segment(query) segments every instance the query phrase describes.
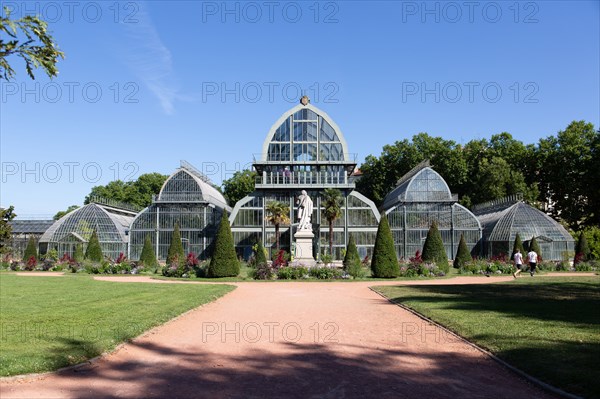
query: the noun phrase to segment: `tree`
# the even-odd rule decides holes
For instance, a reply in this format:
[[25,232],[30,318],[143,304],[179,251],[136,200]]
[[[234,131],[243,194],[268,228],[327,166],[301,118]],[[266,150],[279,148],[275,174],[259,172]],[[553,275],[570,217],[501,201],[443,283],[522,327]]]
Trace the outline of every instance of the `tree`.
[[514,259],[514,256],[518,249],[523,255],[525,252],[524,247],[519,233],[517,233],[515,237],[514,243],[511,255],[511,260]]
[[326,188],[322,194],[322,211],[325,217],[328,222],[329,230],[329,254],[333,256],[333,226],[335,221],[341,216],[342,212],[342,208],[344,199],[340,190],[330,188]]
[[290,223],[289,214],[290,210],[288,205],[282,202],[276,201],[271,201],[266,206],[266,214],[267,212],[266,220],[270,223],[275,226],[276,248],[279,251],[280,243],[280,236],[279,229],[281,224],[285,225]]
[[458,248],[457,253],[455,257],[453,266],[456,268],[460,268],[466,266],[464,265],[472,260],[472,258],[465,241],[463,233],[461,235]]
[[590,256],[591,252],[587,242],[586,236],[585,236],[584,232],[581,232],[575,249],[576,259],[582,261],[586,261],[590,259]]
[[237,258],[232,234],[228,218],[226,212],[223,212],[215,240],[214,249],[211,260],[207,270],[207,276],[212,278],[223,277],[234,277],[238,275],[240,271],[240,264]]
[[350,232],[348,240],[348,244],[346,247],[346,256],[344,256],[344,270],[349,271],[355,268],[358,264],[358,267],[362,267],[360,261],[360,255],[358,255],[358,251],[356,248],[356,244],[354,241],[354,236]]
[[540,247],[537,241],[536,237],[532,237],[532,238],[529,244],[529,251],[535,251],[538,256],[541,259],[542,256]]
[[424,262],[432,262],[436,264],[439,269],[447,273],[449,270],[448,259],[441,236],[436,223],[434,220],[429,230],[423,247],[422,258]]
[[137,180],[126,182],[119,180],[112,181],[103,186],[95,186],[84,200],[84,204],[91,203],[92,197],[97,196],[112,200],[129,204],[144,208],[150,205],[152,201],[152,196],[158,194],[168,176],[157,173],[141,174]]
[[400,271],[392,235],[386,215],[382,215],[377,231],[371,266],[373,277],[382,278],[393,278],[398,276]]
[[[0,31],[5,33],[11,38],[8,41],[0,40],[0,77],[9,80],[16,74],[14,70],[7,61],[7,57],[13,55],[20,57],[24,60],[27,73],[31,79],[35,79],[33,69],[41,67],[50,78],[57,76],[58,72],[56,65],[59,57],[64,59],[64,53],[59,50],[52,36],[48,31],[46,22],[42,20],[37,16],[32,16],[28,15],[16,20],[10,20],[11,12],[10,7],[4,7],[4,17],[0,16]],[[24,36],[20,40],[19,36]]]
[[600,224],[600,187],[597,183],[598,169],[600,165],[600,132],[596,131],[593,124],[582,121],[572,121],[564,131],[559,131],[556,137],[552,136],[539,141],[537,152],[537,169],[541,191],[539,199],[553,204],[552,215],[565,220],[574,230],[579,230],[581,226],[591,226]]
[[140,263],[147,268],[154,268],[158,266],[158,264],[155,253],[150,236],[148,233],[145,238],[144,244],[141,252],[140,259]]
[[169,248],[167,257],[166,262],[167,268],[174,263],[176,263],[179,265],[183,265],[185,262],[185,255],[183,247],[180,233],[179,224],[176,222],[173,232]]
[[255,179],[257,175],[256,172],[250,170],[236,171],[231,178],[224,180],[222,184],[224,195],[231,206],[235,205],[240,200],[254,191],[255,187]]
[[66,210],[57,212],[54,216],[53,219],[54,221],[58,220],[67,214],[79,208],[79,206],[77,205],[70,205]]
[[101,247],[96,230],[94,230],[90,239],[87,246],[85,254],[85,259],[90,260],[94,262],[100,262],[103,260],[103,256]]
[[23,258],[23,262],[27,262],[32,256],[37,260],[38,259],[38,255],[37,248],[35,240],[33,236],[30,236],[28,243],[24,252]]
[[0,208],[0,254],[4,254],[10,251],[8,244],[10,242],[12,235],[12,229],[9,223],[12,220],[17,216],[14,212],[14,206],[10,206],[7,208]]

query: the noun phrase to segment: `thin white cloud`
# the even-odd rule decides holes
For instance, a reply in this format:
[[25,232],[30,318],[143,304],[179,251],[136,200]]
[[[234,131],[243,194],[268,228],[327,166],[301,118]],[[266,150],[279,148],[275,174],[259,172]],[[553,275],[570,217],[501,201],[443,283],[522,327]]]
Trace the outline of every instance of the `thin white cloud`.
[[171,52],[162,41],[144,3],[138,1],[139,9],[135,15],[136,23],[125,24],[127,31],[127,63],[145,86],[157,97],[164,112],[169,115],[174,112],[174,103],[178,98],[178,86],[173,71]]

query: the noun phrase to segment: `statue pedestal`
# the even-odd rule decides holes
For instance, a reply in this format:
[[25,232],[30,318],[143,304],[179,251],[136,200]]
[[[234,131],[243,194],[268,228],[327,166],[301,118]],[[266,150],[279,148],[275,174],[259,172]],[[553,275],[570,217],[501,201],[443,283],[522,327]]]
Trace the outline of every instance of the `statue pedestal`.
[[295,233],[294,236],[296,243],[296,248],[295,255],[293,263],[296,264],[305,266],[310,267],[314,266],[316,262],[313,256],[313,241],[314,235],[312,231],[306,230],[300,230]]

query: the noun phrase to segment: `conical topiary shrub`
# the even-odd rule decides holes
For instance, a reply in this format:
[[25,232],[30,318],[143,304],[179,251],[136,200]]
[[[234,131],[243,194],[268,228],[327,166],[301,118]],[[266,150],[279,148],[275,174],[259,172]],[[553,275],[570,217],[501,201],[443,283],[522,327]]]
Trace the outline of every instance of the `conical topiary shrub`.
[[344,270],[348,270],[349,267],[357,263],[360,264],[361,260],[355,243],[353,235],[350,232],[345,256],[343,262]]
[[32,256],[37,260],[38,259],[38,255],[35,240],[33,236],[30,236],[28,243],[24,252],[23,258],[23,262],[27,263]]
[[589,247],[585,236],[583,230],[579,236],[575,251],[575,258],[577,263],[589,260],[591,252]]
[[158,266],[158,264],[151,240],[150,235],[146,235],[143,247],[141,253],[140,258],[140,262],[144,267],[149,268],[154,268]]
[[529,251],[533,251],[532,250],[537,253],[539,260],[538,258],[538,262],[541,261],[542,256],[540,247],[535,237],[532,237],[532,238],[529,244]]
[[174,229],[171,240],[166,261],[166,266],[169,267],[176,261],[180,266],[184,264],[186,260],[183,247],[178,223],[175,223]]
[[80,261],[81,263],[84,259],[84,255],[83,248],[82,244],[77,244],[73,255],[73,260],[79,263]]
[[96,230],[94,230],[88,243],[85,254],[85,259],[94,262],[100,262],[103,260],[103,256],[101,247]]
[[386,215],[382,215],[378,228],[373,253],[371,265],[372,273],[373,277],[382,278],[393,278],[398,276],[400,271],[392,235]]
[[438,229],[436,221],[434,221],[429,230],[423,247],[422,258],[424,262],[435,263],[439,269],[447,273],[449,272],[448,260],[442,239],[441,234]]
[[256,266],[261,265],[265,265],[267,264],[267,260],[265,250],[261,240],[259,240],[256,245],[255,254],[255,264]]
[[240,265],[236,253],[232,234],[226,212],[223,213],[214,244],[214,249],[211,260],[207,270],[207,276],[212,278],[219,277],[234,277],[238,275],[240,271]]
[[517,233],[515,239],[511,255],[511,260],[515,259],[514,258],[514,256],[517,251],[517,248],[523,255],[525,252],[524,247],[519,233]]
[[465,266],[465,264],[472,260],[472,258],[465,241],[463,233],[461,235],[458,248],[456,256],[454,260],[454,268],[460,268]]

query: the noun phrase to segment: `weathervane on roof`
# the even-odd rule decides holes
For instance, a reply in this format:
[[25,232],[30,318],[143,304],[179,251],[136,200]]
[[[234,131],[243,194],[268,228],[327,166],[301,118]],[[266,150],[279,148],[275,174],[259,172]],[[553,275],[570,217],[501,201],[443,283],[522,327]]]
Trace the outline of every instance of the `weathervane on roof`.
[[300,100],[300,103],[305,106],[310,103],[310,98],[308,96],[304,95],[303,95]]

